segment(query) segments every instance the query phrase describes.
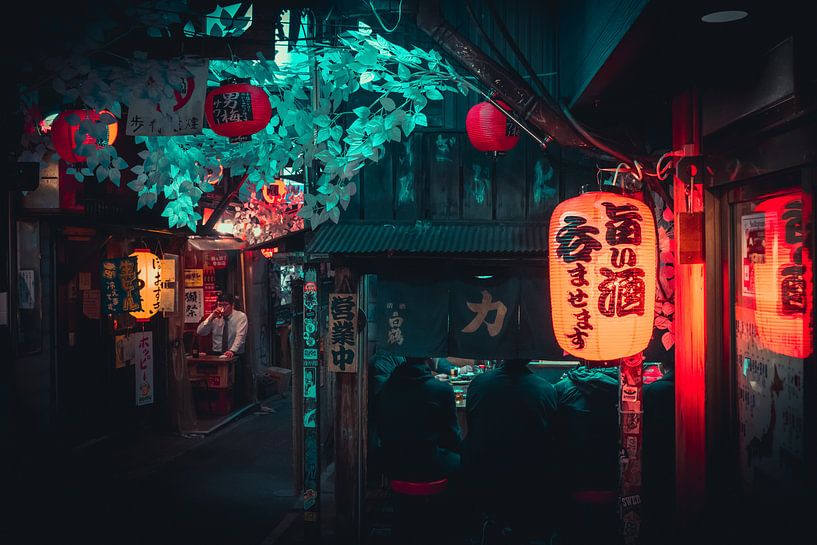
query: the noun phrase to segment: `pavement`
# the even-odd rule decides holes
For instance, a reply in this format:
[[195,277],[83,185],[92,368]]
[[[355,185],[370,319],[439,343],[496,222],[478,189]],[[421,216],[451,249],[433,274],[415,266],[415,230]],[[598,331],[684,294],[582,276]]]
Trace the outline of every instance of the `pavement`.
[[147,433],[103,440],[68,453],[35,452],[18,458],[4,485],[6,499],[0,520],[0,543],[11,545],[45,544],[66,545],[273,545],[269,537],[291,518],[297,498],[293,490],[291,467],[291,399],[286,397],[270,399],[210,434],[165,434]]

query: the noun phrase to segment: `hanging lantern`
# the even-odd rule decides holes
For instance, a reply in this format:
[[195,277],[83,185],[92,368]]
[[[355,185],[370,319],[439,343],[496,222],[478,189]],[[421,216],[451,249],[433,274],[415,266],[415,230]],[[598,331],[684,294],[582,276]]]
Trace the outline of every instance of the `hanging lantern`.
[[249,140],[249,136],[262,130],[266,127],[272,116],[272,109],[268,95],[262,88],[248,83],[228,83],[220,86],[207,94],[205,102],[205,113],[210,128],[218,135],[229,137],[234,141]]
[[85,160],[85,156],[77,155],[74,150],[77,146],[76,134],[80,129],[80,124],[70,125],[66,119],[74,114],[79,118],[79,122],[89,119],[97,123],[101,118],[101,114],[108,114],[112,120],[107,126],[106,138],[98,140],[90,134],[86,134],[83,144],[93,144],[98,149],[114,143],[118,132],[118,126],[115,116],[110,112],[106,110],[99,112],[92,110],[67,110],[62,112],[56,117],[51,125],[51,138],[57,152],[62,159],[69,163],[79,163]]
[[133,251],[129,257],[137,257],[137,271],[138,285],[141,301],[141,310],[135,311],[129,313],[136,318],[138,322],[144,322],[149,321],[152,316],[157,313],[160,307],[161,281],[161,262],[158,256],[152,253],[146,248],[140,248]]
[[772,198],[759,204],[755,211],[764,214],[763,257],[755,264],[756,324],[759,337],[763,346],[779,354],[797,358],[808,358],[814,349],[812,315],[813,293],[812,262],[806,235],[806,224],[811,216],[810,210],[803,209],[809,206],[810,200],[801,192]]
[[[476,149],[483,152],[507,152],[516,146],[519,140],[518,132],[516,124],[508,118],[497,108],[489,102],[482,102],[472,107],[468,112],[466,118],[466,128],[469,140]],[[511,110],[503,101],[495,101],[506,111]]]
[[222,165],[219,160],[217,167],[207,166],[206,169],[207,173],[204,177],[204,181],[211,185],[217,185],[222,179],[224,170]]
[[595,361],[609,361],[634,355],[646,349],[652,335],[656,282],[656,239],[654,218],[649,208],[639,200],[608,192],[589,192],[560,203],[553,212],[550,224],[548,243],[550,287],[554,333],[559,344],[565,351],[581,359]]
[[265,201],[270,204],[277,205],[285,201],[287,190],[287,186],[283,179],[278,178],[271,184],[265,184],[262,188],[262,194]]

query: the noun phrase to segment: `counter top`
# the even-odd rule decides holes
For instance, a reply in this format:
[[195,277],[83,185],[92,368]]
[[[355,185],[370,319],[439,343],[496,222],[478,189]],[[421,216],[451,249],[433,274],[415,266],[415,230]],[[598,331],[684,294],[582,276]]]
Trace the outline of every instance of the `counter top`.
[[197,356],[185,355],[186,359],[188,363],[206,363],[215,364],[222,363],[226,364],[235,362],[238,358],[237,354],[229,358],[224,358],[220,356],[212,355],[201,355]]

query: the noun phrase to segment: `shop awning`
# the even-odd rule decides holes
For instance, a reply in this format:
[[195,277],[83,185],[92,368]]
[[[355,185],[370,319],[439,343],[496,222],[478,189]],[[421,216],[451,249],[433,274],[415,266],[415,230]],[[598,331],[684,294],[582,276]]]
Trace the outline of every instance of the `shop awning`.
[[245,248],[246,243],[243,241],[233,237],[188,237],[188,245],[193,249],[203,251],[228,250],[240,250]]
[[305,251],[309,254],[487,254],[545,256],[547,248],[547,225],[542,223],[510,223],[506,222],[474,223],[451,223],[419,221],[411,223],[375,223],[353,222],[334,224],[326,224],[318,229]]

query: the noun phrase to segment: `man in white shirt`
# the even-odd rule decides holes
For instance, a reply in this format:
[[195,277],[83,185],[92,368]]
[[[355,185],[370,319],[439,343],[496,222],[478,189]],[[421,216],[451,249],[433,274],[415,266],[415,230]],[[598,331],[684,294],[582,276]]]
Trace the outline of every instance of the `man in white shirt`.
[[234,308],[235,304],[235,297],[228,293],[222,293],[218,298],[216,309],[204,320],[198,325],[197,335],[204,336],[212,333],[212,348],[214,352],[219,353],[228,358],[244,353],[244,348],[248,326],[248,320],[245,313]]

